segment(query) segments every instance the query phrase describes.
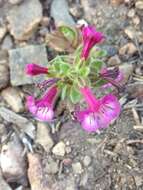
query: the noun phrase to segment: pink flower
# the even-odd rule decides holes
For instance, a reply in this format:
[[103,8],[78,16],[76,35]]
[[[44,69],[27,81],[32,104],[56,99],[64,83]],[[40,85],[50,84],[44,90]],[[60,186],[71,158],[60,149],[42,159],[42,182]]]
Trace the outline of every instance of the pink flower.
[[86,110],[78,111],[76,112],[76,116],[79,121],[80,121],[83,128],[85,130],[89,132],[98,132],[100,129],[108,127],[110,123],[118,117],[120,113],[121,108],[119,102],[115,96],[111,94],[105,96],[100,99],[96,99],[96,98],[88,87],[85,87],[81,89],[81,92],[85,99],[88,105],[88,107]]
[[30,63],[32,64],[27,64],[25,68],[26,75],[27,74],[32,76],[42,74],[47,74],[48,72],[48,68],[37,65],[38,64]]
[[103,68],[100,73],[100,76],[104,79],[108,81],[109,82],[101,86],[102,89],[105,89],[110,88],[114,86],[116,87],[120,87],[120,83],[124,78],[123,74],[119,69],[119,68],[114,67],[116,68],[112,69]]
[[28,96],[27,99],[26,104],[29,110],[38,120],[45,121],[51,121],[53,119],[54,113],[53,109],[53,105],[55,98],[55,97],[57,93],[57,87],[53,86],[55,87],[50,88],[50,89],[41,99],[37,99],[37,100],[32,96]]
[[86,26],[82,28],[83,45],[83,48],[81,56],[82,57],[86,59],[88,58],[91,48],[96,44],[100,42],[105,38],[103,34],[101,32],[97,32],[95,28],[92,26]]

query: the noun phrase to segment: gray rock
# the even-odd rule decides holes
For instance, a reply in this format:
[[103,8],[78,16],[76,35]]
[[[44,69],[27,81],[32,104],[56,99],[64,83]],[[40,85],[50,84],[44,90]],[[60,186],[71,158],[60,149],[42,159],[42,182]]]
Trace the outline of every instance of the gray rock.
[[20,93],[20,90],[16,88],[12,87],[7,87],[9,88],[4,89],[1,94],[5,101],[9,104],[13,111],[15,111],[17,113],[23,112],[24,110],[23,98]]
[[113,46],[109,45],[103,45],[102,48],[107,51],[108,55],[108,56],[112,56],[116,55],[118,51],[116,50],[118,49]]
[[1,168],[0,171],[0,189],[3,190],[12,190],[10,187],[3,178]]
[[4,88],[8,85],[9,81],[9,70],[7,66],[7,65],[0,64],[0,90]]
[[52,147],[54,144],[54,143],[49,133],[48,127],[45,123],[39,122],[38,121],[37,128],[36,142],[42,145],[46,152],[49,152]]
[[13,48],[13,44],[12,39],[10,35],[6,35],[6,36],[3,41],[2,44],[1,49],[4,50],[9,50]]
[[6,27],[0,27],[0,42],[1,42],[5,35],[7,31]]
[[25,179],[26,173],[26,160],[24,154],[23,156],[23,151],[24,151],[23,147],[20,142],[18,138],[14,133],[12,136],[11,134],[10,140],[8,143],[3,145],[2,147],[0,159],[1,169],[2,167],[2,172],[4,176],[8,182],[17,182],[22,180],[22,182],[24,177]]
[[0,140],[1,138],[1,137],[6,135],[7,134],[7,130],[5,125],[4,124],[0,122]]
[[67,1],[65,0],[53,0],[51,7],[51,15],[54,19],[57,25],[64,24],[68,25],[73,26],[75,23],[72,17],[69,13]]
[[17,125],[17,126],[19,129],[20,130],[26,133],[32,138],[36,137],[35,136],[35,126],[27,119],[26,118],[19,115],[8,109],[4,107],[0,107],[0,116],[5,120],[10,123],[14,123],[13,124]]
[[0,50],[0,65],[4,65],[9,66],[8,57],[8,52],[5,50]]
[[31,37],[34,31],[37,27],[42,18],[42,7],[39,1],[37,0],[27,0],[23,3],[22,3],[18,6],[13,6],[9,11],[7,17],[7,19],[9,23],[9,28],[10,32],[14,37],[15,39],[20,40],[26,40],[30,38],[28,37]]
[[11,5],[16,5],[21,3],[25,0],[9,0],[9,3],[13,4]]
[[27,76],[25,72],[25,68],[26,64],[31,63],[36,63],[42,66],[46,66],[47,67],[48,62],[46,53],[46,49],[44,45],[38,45],[36,46],[31,45],[21,48],[19,48],[12,50],[9,51],[10,70],[10,72],[11,84],[15,86],[27,84],[31,84],[43,79],[43,76],[37,76],[33,77]]
[[55,154],[57,156],[64,156],[66,151],[66,147],[64,142],[60,141],[62,142],[57,143],[53,148],[52,150],[53,154]]

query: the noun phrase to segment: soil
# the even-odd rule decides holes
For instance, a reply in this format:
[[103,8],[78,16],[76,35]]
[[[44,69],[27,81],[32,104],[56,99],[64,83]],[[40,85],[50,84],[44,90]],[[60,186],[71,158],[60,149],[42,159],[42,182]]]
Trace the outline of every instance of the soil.
[[[143,78],[137,81],[132,73],[124,87],[129,87],[119,94],[119,98],[125,96],[125,102],[122,106],[122,111],[119,119],[108,128],[104,130],[99,134],[89,134],[82,130],[81,126],[74,120],[63,122],[59,129],[54,133],[51,126],[50,133],[55,144],[62,141],[66,144],[66,154],[62,157],[54,155],[52,151],[48,152],[44,151],[42,146],[38,147],[34,141],[36,148],[36,152],[41,156],[45,178],[51,185],[53,190],[143,190],[143,125],[141,120],[143,116],[143,106],[138,109],[132,105],[132,101],[136,99],[138,105],[143,105],[142,93],[141,87],[137,86],[136,83],[143,83]],[[109,51],[109,57],[107,58],[107,62],[112,56],[117,55],[121,58],[121,66],[125,63],[132,64],[135,72],[137,68],[143,67],[142,63],[142,55],[143,49],[142,43],[136,42],[128,37],[124,32],[124,29],[128,26],[132,26],[133,28],[142,32],[143,20],[141,14],[135,7],[136,1],[120,1],[116,0],[112,1],[106,0],[69,0],[69,9],[80,7],[81,14],[77,15],[77,17],[75,12],[74,18],[77,22],[80,19],[86,19],[91,24],[96,25],[97,29],[106,34],[106,41],[102,46]],[[120,48],[128,42],[133,42],[137,47],[137,52],[132,55],[120,55],[118,53]],[[58,163],[58,168],[57,172],[53,174],[49,174],[46,169],[45,164],[50,157]],[[138,25],[133,24],[133,18],[129,18],[127,15],[130,9],[134,9],[140,20]],[[80,163],[80,167],[75,172],[73,164],[76,163]],[[19,186],[15,181],[14,185],[10,183],[11,188],[15,190]],[[130,89],[131,84],[135,84],[137,87],[136,94],[134,89]],[[137,115],[139,118],[139,124],[132,109],[135,108]],[[0,123],[7,125],[8,131],[10,131],[7,122],[2,119]],[[44,4],[49,4],[53,1],[40,0]],[[37,37],[35,42],[29,40],[28,43],[39,43]],[[31,119],[28,113],[21,113],[26,117]],[[26,188],[23,186],[23,190],[30,189],[30,183]],[[53,54],[48,52],[49,60]],[[138,131],[135,126],[142,126]],[[1,136],[5,135],[6,131],[2,131]],[[7,9],[7,6],[3,11],[4,13]],[[126,107],[130,102],[131,106]],[[45,9],[43,5],[43,12],[45,12]],[[74,14],[71,10],[71,15]],[[142,73],[138,76],[143,76]],[[24,90],[20,87],[22,92]],[[6,103],[3,104],[7,107]],[[49,16],[49,9],[48,12],[48,17]]]

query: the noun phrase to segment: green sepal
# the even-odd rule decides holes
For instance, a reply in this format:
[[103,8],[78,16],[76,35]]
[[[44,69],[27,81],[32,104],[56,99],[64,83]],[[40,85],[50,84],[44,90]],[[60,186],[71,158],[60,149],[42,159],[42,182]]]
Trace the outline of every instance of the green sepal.
[[59,71],[60,69],[60,61],[62,60],[58,59],[54,61],[53,64],[55,71]]
[[64,100],[66,98],[68,87],[67,85],[63,85],[62,89],[61,90],[61,99]]
[[76,86],[72,86],[70,90],[70,98],[72,103],[74,104],[78,103],[81,99],[81,95],[79,91],[74,87]]
[[98,80],[97,80],[94,86],[96,87],[100,87],[105,84],[107,83],[107,81],[102,79]]

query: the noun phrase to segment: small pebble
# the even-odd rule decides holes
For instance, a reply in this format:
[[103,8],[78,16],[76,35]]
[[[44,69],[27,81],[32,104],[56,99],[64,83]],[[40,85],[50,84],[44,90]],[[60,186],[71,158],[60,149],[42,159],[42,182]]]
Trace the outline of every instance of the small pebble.
[[82,8],[79,6],[75,6],[70,8],[70,13],[75,17],[80,18],[83,14]]
[[9,70],[7,66],[7,65],[0,64],[0,90],[4,88],[8,85],[10,76],[9,75]]
[[115,6],[117,6],[121,4],[121,2],[122,4],[124,0],[111,0],[111,4]]
[[50,21],[49,17],[44,16],[41,21],[41,25],[47,27],[49,25]]
[[127,54],[132,55],[137,52],[137,48],[136,47],[133,43],[130,42],[124,45],[124,46],[119,49],[119,53],[120,55],[124,55]]
[[139,16],[135,16],[132,21],[133,21],[134,26],[135,25],[139,25],[140,24],[140,20]]
[[66,152],[67,154],[71,153],[72,150],[71,147],[67,146],[69,147],[66,147]]
[[135,9],[130,9],[127,15],[129,18],[133,18],[135,15]]
[[80,174],[84,171],[83,170],[82,166],[80,162],[75,162],[77,163],[73,163],[72,166],[73,172],[76,174]]
[[65,158],[64,160],[63,158],[63,163],[66,167],[67,166],[71,165],[72,161],[73,160],[69,158]]
[[49,157],[46,163],[45,170],[47,173],[52,174],[56,174],[58,172],[59,168],[58,167],[58,163],[50,157]]
[[137,1],[135,4],[135,7],[140,10],[143,10],[143,1],[139,0],[141,1]]
[[134,39],[134,38],[136,34],[135,30],[133,30],[135,29],[131,27],[127,27],[127,29],[126,27],[124,31],[125,33],[128,37],[128,38],[133,39]]
[[59,156],[64,156],[66,151],[66,147],[64,141],[63,143],[62,141],[58,143],[53,147],[52,152],[54,155]]
[[10,3],[14,5],[19,4],[23,2],[23,0],[9,0],[9,4]]
[[54,144],[52,137],[51,137],[49,129],[46,123],[42,122],[38,122],[37,125],[36,141],[36,143],[38,143],[42,145],[46,152],[50,152],[50,151]]
[[5,101],[9,104],[13,111],[15,111],[17,113],[23,112],[24,110],[23,97],[21,97],[20,92],[21,91],[17,88],[11,87],[9,87],[7,88],[2,91],[2,95]]
[[111,66],[116,66],[122,63],[121,62],[121,61],[118,55],[117,55],[110,57],[108,61],[108,65]]
[[86,155],[83,160],[83,163],[85,167],[89,166],[91,163],[91,157],[87,155]]

